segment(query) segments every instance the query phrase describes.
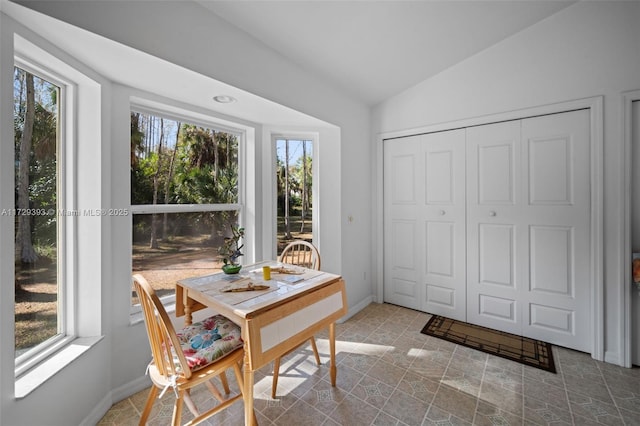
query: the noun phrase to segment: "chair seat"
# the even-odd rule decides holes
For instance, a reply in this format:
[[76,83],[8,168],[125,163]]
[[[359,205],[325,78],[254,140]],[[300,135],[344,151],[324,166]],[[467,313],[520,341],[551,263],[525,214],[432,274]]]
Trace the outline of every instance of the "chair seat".
[[197,322],[180,330],[176,333],[181,345],[181,348],[187,360],[189,367],[193,370],[203,367],[243,346],[240,327],[227,318],[221,315],[216,315],[199,322]]

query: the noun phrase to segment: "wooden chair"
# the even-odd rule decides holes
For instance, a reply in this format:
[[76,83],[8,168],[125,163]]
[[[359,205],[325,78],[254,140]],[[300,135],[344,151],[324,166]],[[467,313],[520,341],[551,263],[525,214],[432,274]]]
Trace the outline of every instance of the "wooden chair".
[[[153,383],[138,425],[145,425],[159,390],[161,398],[166,391],[174,391],[176,398],[173,412],[172,425],[180,425],[183,400],[195,417],[186,425],[195,425],[224,409],[233,403],[243,398],[243,378],[241,370],[244,354],[243,344],[239,327],[228,319],[220,315],[212,316],[201,322],[195,323],[176,332],[164,307],[153,289],[141,275],[133,275],[133,282],[141,304],[153,357],[147,371]],[[204,383],[220,403],[204,413],[200,413],[191,399],[190,392],[192,388]],[[225,373],[229,368],[233,369],[240,390],[239,394],[225,399],[210,379],[219,376],[227,396],[230,392],[229,385]]]
[[294,240],[287,245],[283,250],[279,258],[280,262],[304,267],[310,269],[319,270],[321,262],[319,252],[313,244],[303,240]]
[[[298,266],[302,266],[309,269],[320,270],[321,260],[319,252],[313,244],[303,240],[294,240],[287,245],[283,250],[279,258],[279,262]],[[272,389],[271,399],[276,399],[276,394],[281,357],[274,359],[274,365]],[[313,350],[317,365],[321,365],[320,359],[316,343],[314,337],[310,337],[309,341]],[[288,351],[284,356],[293,351]]]

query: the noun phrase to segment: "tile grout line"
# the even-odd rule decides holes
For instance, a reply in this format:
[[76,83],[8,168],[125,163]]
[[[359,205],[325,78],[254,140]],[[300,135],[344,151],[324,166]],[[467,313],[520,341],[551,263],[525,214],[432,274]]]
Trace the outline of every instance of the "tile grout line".
[[[382,407],[389,401],[390,397],[385,398],[384,402],[379,409],[373,405],[365,400],[363,400],[356,395],[355,396],[352,392],[353,389],[346,393],[347,394],[378,410],[378,411],[374,420],[382,413],[394,419],[398,422],[400,422],[400,420],[389,414],[385,412],[383,412]],[[384,320],[371,332],[365,337],[365,341],[367,339],[385,324],[386,324],[386,320]],[[368,377],[368,373],[373,366],[368,369],[366,373],[363,373],[363,377],[358,381],[354,387],[354,389],[361,383],[364,377]],[[376,360],[374,364],[383,359],[380,357],[376,357]],[[337,408],[337,406],[331,412],[330,414],[334,412]],[[375,379],[375,380],[379,382],[381,380]],[[329,419],[334,420],[330,418],[332,417],[327,416]]]
[[[521,369],[521,373],[522,393],[522,425],[524,426],[525,425],[526,413],[526,398],[527,400],[525,393],[525,378],[526,366],[523,365]],[[553,357],[553,353],[552,351],[552,355]]]
[[608,381],[607,381],[603,371],[600,367],[601,367],[599,363],[596,363],[596,365],[603,381],[604,381],[606,389],[617,412],[619,417],[622,421],[622,423],[626,425],[626,422],[619,407],[615,397],[613,395]]
[[[386,398],[385,402],[380,409],[379,412],[383,412],[383,408],[389,401],[395,392],[398,388],[403,378],[406,376],[408,369],[404,368],[404,372],[398,381],[395,385],[392,392],[390,392],[390,397]],[[394,416],[388,413],[384,412],[387,415],[397,420],[398,423],[402,422],[403,424],[402,420],[398,419]],[[382,326],[387,323],[387,319],[378,326],[379,329]],[[378,360],[379,361],[387,362],[380,357]],[[391,364],[394,365],[396,364]]]
[[478,410],[480,403],[480,397],[484,383],[485,375],[486,375],[487,365],[489,361],[489,357],[487,356],[485,360],[482,377],[480,382],[480,386],[478,391],[478,395],[476,397],[476,404],[472,420],[472,424],[476,424],[476,415],[477,417]]
[[[562,378],[563,387],[565,394],[567,400],[568,410],[571,416],[571,422],[573,426],[576,426],[575,422],[575,418],[572,407],[568,389],[562,364],[560,358],[560,352],[556,350],[557,358],[557,368],[559,371]],[[554,361],[555,363],[555,358]]]
[[[446,374],[449,368],[458,345],[457,344],[452,352],[451,356],[448,361],[446,366],[438,382],[438,385],[434,394],[434,396],[430,404],[429,408],[425,414],[423,418],[423,424],[426,419],[427,419],[427,416],[433,405],[433,402],[438,394],[439,390],[442,385],[442,380],[445,375],[446,377]],[[451,416],[453,416],[453,413],[447,413]],[[475,414],[474,412],[474,416],[475,418]]]

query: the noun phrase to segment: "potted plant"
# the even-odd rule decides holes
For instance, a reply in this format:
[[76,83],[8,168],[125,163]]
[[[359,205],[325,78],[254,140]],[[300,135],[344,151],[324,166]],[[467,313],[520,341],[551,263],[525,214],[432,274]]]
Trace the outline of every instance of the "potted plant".
[[239,272],[242,266],[237,263],[238,258],[244,254],[240,251],[245,245],[239,241],[244,237],[244,228],[236,225],[231,226],[232,237],[225,237],[222,246],[218,249],[219,253],[222,257],[223,263],[222,270],[228,274],[235,274]]

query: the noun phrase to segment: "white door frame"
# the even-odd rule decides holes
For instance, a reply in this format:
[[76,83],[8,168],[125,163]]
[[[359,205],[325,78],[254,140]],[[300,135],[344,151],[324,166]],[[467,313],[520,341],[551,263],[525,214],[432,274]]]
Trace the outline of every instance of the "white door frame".
[[620,270],[623,272],[619,295],[620,299],[620,304],[623,308],[619,313],[620,330],[619,343],[620,365],[629,369],[632,365],[632,338],[631,334],[632,316],[632,298],[627,285],[632,282],[630,262],[632,257],[631,238],[631,202],[632,190],[631,186],[632,174],[632,103],[640,100],[640,90],[635,90],[621,93],[623,115],[622,122],[623,146],[621,162],[623,174],[622,179],[624,191],[622,198],[623,208],[621,209],[622,217],[619,221],[620,227],[619,231],[623,239],[623,254],[621,258]]
[[[476,117],[405,130],[379,133],[376,138],[376,149],[375,204],[373,226],[373,233],[379,240],[375,241],[374,265],[376,265],[375,295],[378,302],[383,302],[384,233],[383,198],[384,177],[383,172],[383,141],[386,139],[487,124],[503,121],[520,119],[581,109],[590,109],[590,133],[591,137],[590,156],[591,186],[591,225],[590,229],[591,239],[591,278],[590,287],[592,320],[590,325],[593,338],[591,352],[592,358],[604,362],[604,314],[603,253],[603,225],[604,221],[603,208],[603,140],[604,136],[603,121],[603,96],[593,97]],[[626,247],[630,250],[630,242]],[[624,265],[627,271],[629,265]],[[628,317],[630,322],[630,308]]]

